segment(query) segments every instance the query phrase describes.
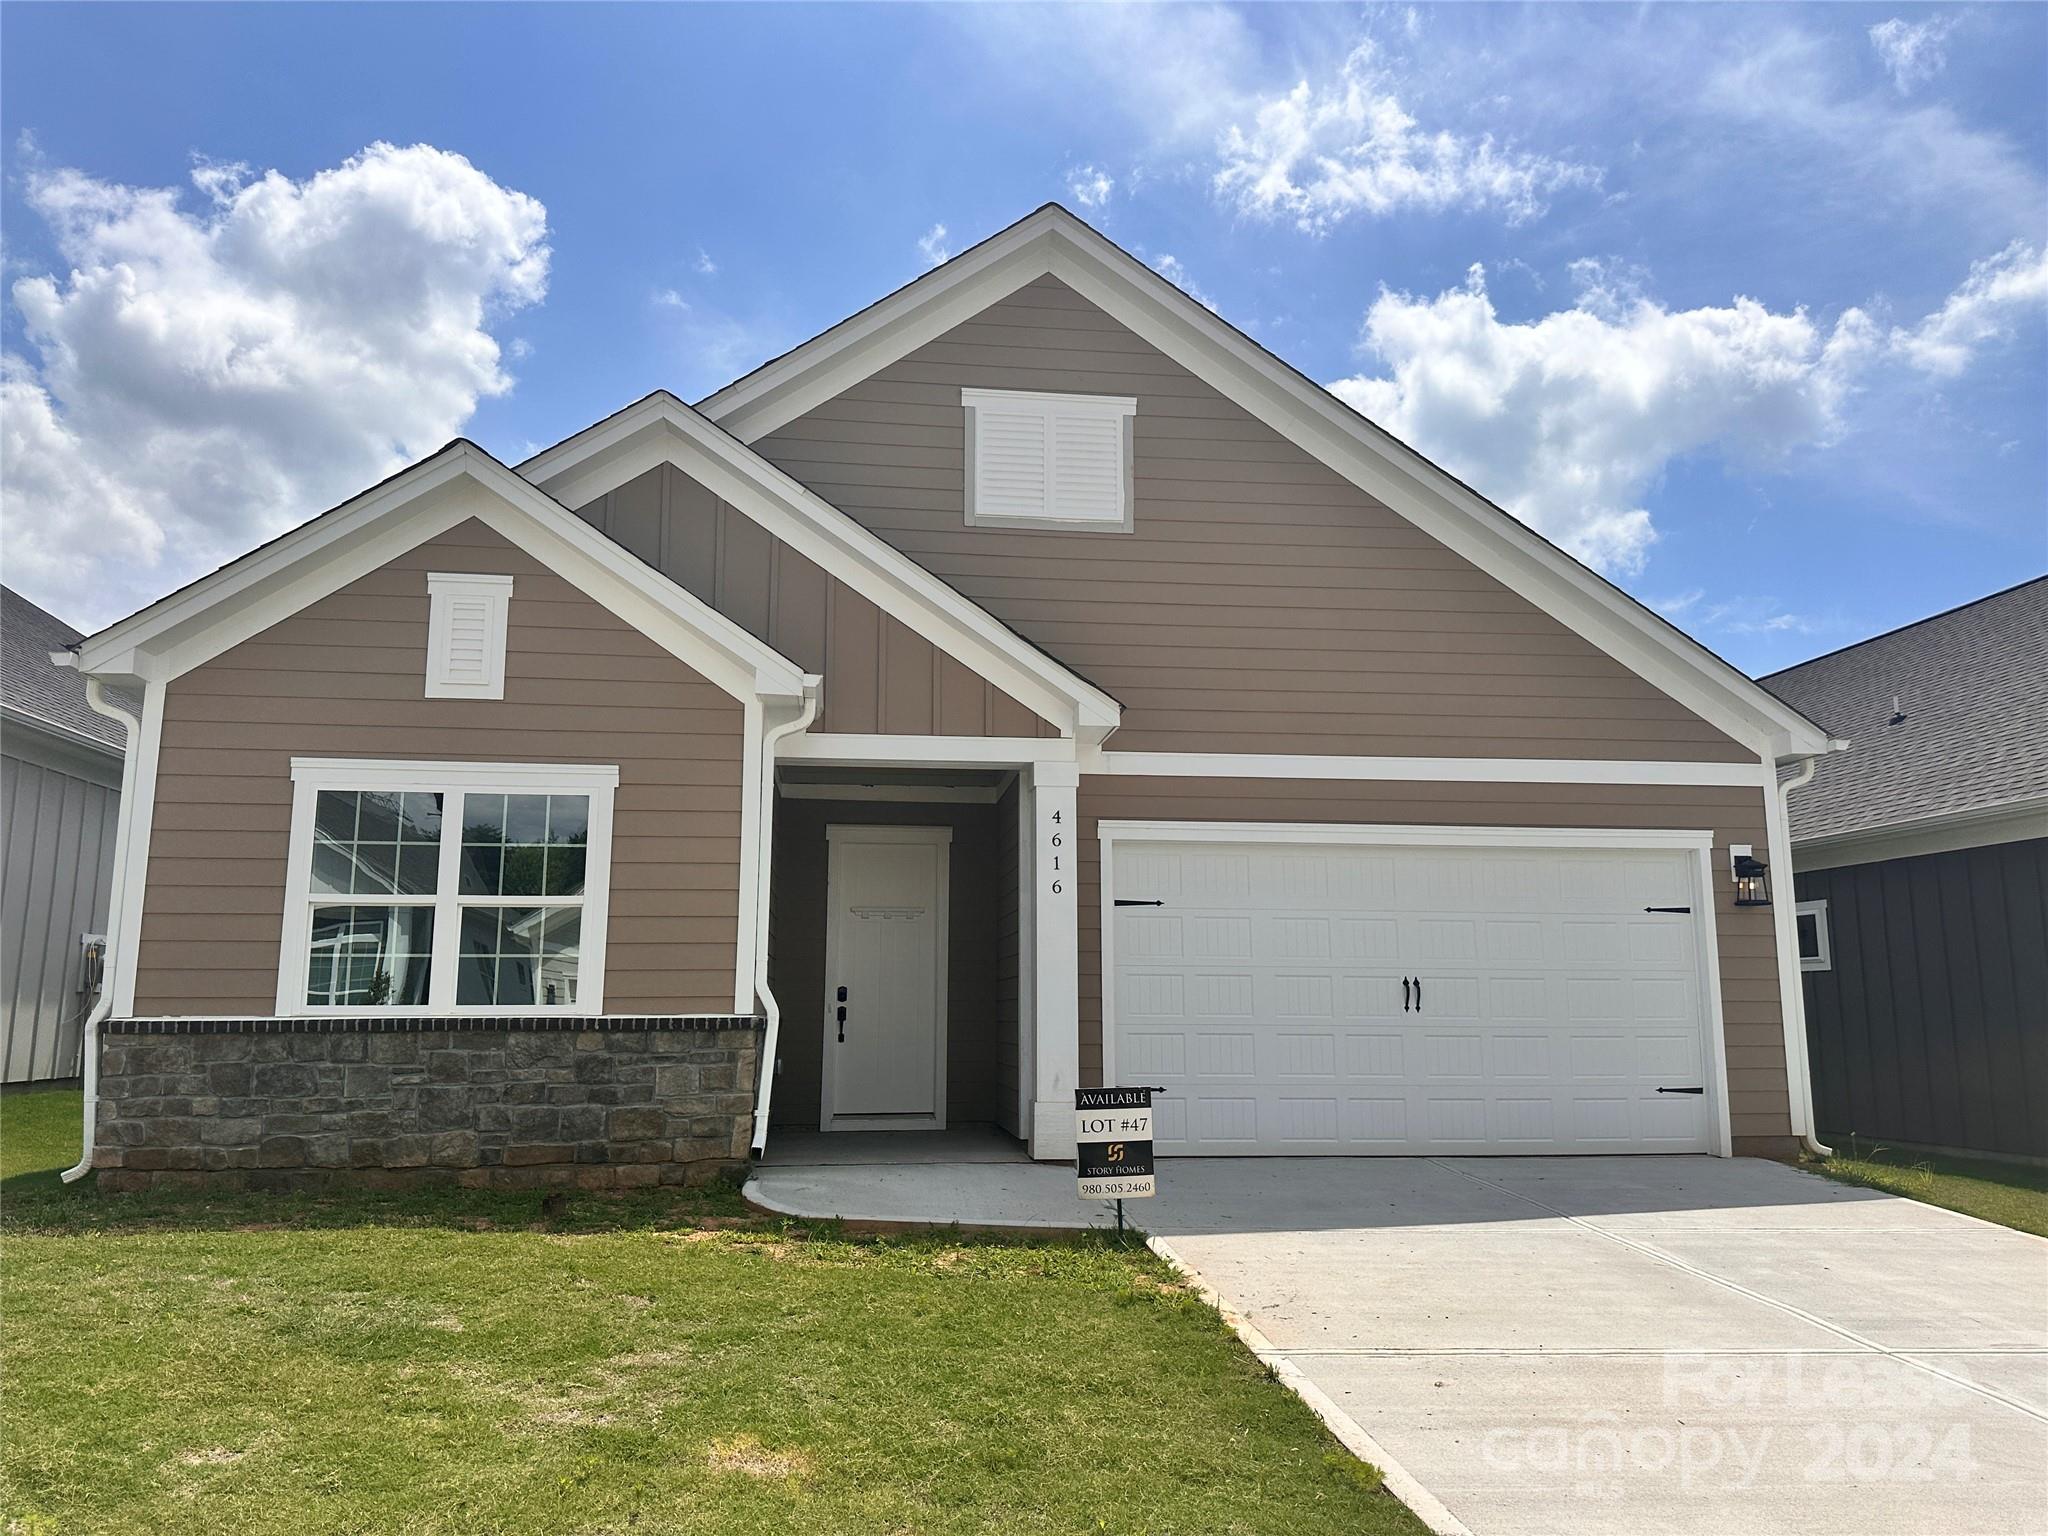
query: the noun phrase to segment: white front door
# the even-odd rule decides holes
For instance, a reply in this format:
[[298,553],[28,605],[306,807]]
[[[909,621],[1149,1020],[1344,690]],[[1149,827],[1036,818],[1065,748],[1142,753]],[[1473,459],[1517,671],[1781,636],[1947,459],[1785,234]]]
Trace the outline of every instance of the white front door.
[[1117,1083],[1155,1085],[1155,1140],[1161,1154],[1701,1152],[1711,1150],[1716,1117],[1692,855],[1682,851],[1292,845],[1280,842],[1117,843],[1114,868],[1113,1007],[1110,1068]]
[[948,872],[951,830],[931,827],[833,826],[827,828],[829,853],[824,1061],[821,1125],[826,1129],[929,1128],[944,1124]]

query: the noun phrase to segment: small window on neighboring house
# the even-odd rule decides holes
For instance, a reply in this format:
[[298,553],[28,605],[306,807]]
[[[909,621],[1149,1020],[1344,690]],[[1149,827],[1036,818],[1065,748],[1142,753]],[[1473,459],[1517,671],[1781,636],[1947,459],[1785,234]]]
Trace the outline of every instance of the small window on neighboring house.
[[1831,971],[1831,950],[1827,902],[1822,900],[1797,903],[1795,917],[1799,955],[1802,971]]
[[1132,526],[1132,424],[1137,403],[1133,398],[964,389],[961,396],[967,417],[966,502],[967,522],[977,524],[1126,531]]
[[508,609],[514,579],[510,576],[432,573],[428,577],[430,616],[425,696],[497,699],[503,698]]
[[614,768],[295,759],[295,808],[278,1010],[286,1015],[337,1010],[508,1013],[601,1009]]

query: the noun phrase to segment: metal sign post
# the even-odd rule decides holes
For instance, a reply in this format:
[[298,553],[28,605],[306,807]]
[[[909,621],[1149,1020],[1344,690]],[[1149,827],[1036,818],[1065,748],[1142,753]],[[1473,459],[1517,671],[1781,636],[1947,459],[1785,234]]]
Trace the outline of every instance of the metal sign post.
[[1156,1193],[1150,1086],[1076,1089],[1077,1182],[1080,1199],[1115,1200],[1119,1236],[1124,1230],[1123,1200],[1150,1197]]

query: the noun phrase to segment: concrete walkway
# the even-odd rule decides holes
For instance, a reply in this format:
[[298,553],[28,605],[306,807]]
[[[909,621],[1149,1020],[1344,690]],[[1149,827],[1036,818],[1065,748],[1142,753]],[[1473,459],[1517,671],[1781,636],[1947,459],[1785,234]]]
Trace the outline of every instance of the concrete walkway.
[[[1131,1208],[1165,1251],[1195,1271],[1284,1377],[1369,1437],[1377,1451],[1478,1536],[1643,1536],[1655,1532],[1892,1536],[2048,1532],[2048,1243],[1897,1197],[1853,1189],[1768,1162],[1698,1158],[1534,1159],[1186,1159],[1162,1167],[1160,1197]],[[1043,1227],[1103,1219],[1073,1198],[1071,1169],[1030,1164],[763,1168],[749,1192],[765,1204],[799,1213]]]

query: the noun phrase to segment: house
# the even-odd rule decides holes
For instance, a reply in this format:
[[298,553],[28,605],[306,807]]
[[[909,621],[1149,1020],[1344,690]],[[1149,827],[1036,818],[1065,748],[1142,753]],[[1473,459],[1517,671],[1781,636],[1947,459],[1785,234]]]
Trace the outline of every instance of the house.
[[99,1022],[92,1159],[120,1186],[212,1173],[270,1179],[318,1168],[486,1182],[631,1183],[706,1177],[786,1129],[996,1127],[1045,1160],[1072,1155],[1072,1090],[1105,1081],[1155,1084],[1162,1153],[1794,1152],[1811,1131],[1791,909],[1739,900],[1736,865],[1789,866],[1780,775],[1834,745],[1820,727],[1307,380],[1062,208],[1050,205],[693,406],[657,392],[511,469],[462,440],[81,644],[79,669],[142,690],[106,1017]]
[[85,678],[51,668],[50,655],[82,639],[81,633],[12,590],[0,586],[0,979],[0,1082],[13,1083],[78,1077],[83,1023],[94,1004],[109,907],[123,760],[123,730],[116,720],[89,707]]
[[2048,578],[2037,579],[1766,677],[1765,686],[1851,743],[1789,798],[1799,940],[1819,1124],[1831,1134],[2002,1157],[2048,1160]]

